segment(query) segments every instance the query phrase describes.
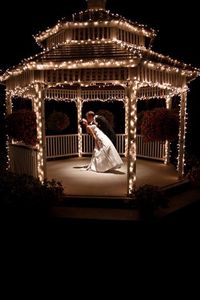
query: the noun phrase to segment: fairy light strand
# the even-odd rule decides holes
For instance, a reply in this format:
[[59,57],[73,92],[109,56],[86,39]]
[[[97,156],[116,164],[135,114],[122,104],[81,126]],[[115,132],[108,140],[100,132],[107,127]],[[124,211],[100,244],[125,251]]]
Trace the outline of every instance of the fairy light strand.
[[[33,99],[33,108],[36,113],[38,142],[37,148],[38,174],[41,181],[44,179],[45,173],[44,135],[43,131],[44,121],[42,116],[44,99],[50,99],[70,101],[76,101],[78,118],[80,120],[83,101],[91,101],[95,94],[95,100],[105,101],[116,100],[123,101],[125,105],[125,126],[126,142],[125,151],[129,159],[128,182],[128,194],[132,194],[136,181],[136,143],[137,99],[149,99],[155,97],[166,98],[166,107],[170,106],[170,98],[175,95],[181,95],[179,139],[178,150],[178,170],[180,178],[184,172],[184,154],[187,112],[186,111],[186,95],[188,82],[200,75],[200,70],[170,57],[152,51],[150,45],[156,35],[156,31],[143,25],[127,20],[123,17],[106,10],[102,11],[106,19],[99,20],[93,19],[98,10],[90,9],[72,15],[72,21],[60,21],[53,27],[34,36],[36,42],[42,47],[43,51],[24,60],[19,64],[8,69],[0,77],[0,82],[5,83],[7,88],[6,101],[7,111],[10,111],[10,98],[17,96]],[[60,55],[59,61],[57,60],[56,51],[68,49],[73,53],[73,49],[85,49],[91,46],[96,48],[101,47],[112,47],[125,55],[119,58],[115,54],[109,58],[80,57],[70,58]],[[130,81],[130,77],[133,81],[128,88],[128,95],[124,92],[118,92],[118,96],[112,92],[106,93],[106,87],[121,86],[125,90]],[[79,125],[78,138],[78,146],[79,156],[82,152],[82,132]],[[165,143],[165,164],[169,158],[169,142]],[[64,84],[68,84],[67,92],[63,92],[58,89]],[[99,84],[101,85],[99,92],[91,90]],[[88,16],[88,20],[82,21],[83,16]],[[92,88],[86,92],[80,88]],[[72,88],[78,85],[77,90]]]

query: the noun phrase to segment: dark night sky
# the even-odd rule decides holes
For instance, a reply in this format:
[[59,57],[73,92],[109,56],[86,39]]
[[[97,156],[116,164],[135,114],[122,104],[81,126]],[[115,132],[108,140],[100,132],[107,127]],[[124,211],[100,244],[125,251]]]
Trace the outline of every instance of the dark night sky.
[[[175,8],[175,1],[163,1],[158,4],[157,0],[148,1],[146,4],[142,1],[118,0],[107,0],[107,9],[114,13],[118,13],[131,20],[141,23],[158,30],[158,34],[152,49],[163,54],[200,68],[200,52],[199,29],[199,11],[196,0],[190,0],[187,5],[177,3]],[[36,1],[25,2],[25,6],[21,1],[16,1],[14,4],[8,1],[4,3],[4,8],[1,7],[0,24],[1,49],[0,62],[0,69],[4,70],[9,67],[19,63],[24,58],[26,58],[41,51],[35,42],[32,36],[56,24],[58,20],[82,10],[86,8],[85,0],[56,0],[53,4],[48,1]],[[192,114],[193,123],[190,127],[193,132],[199,121],[200,105],[200,78],[190,84],[189,103],[189,114]],[[2,101],[2,94],[0,98]]]

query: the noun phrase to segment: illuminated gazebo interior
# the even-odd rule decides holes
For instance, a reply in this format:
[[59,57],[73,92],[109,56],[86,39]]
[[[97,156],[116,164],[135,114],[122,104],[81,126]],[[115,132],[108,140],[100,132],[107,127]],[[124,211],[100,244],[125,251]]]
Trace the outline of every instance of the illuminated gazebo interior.
[[[127,159],[127,195],[131,194],[135,186],[136,180],[136,147],[137,101],[142,99],[165,98],[166,108],[170,109],[172,104],[172,97],[177,96],[180,100],[180,109],[179,114],[180,118],[177,167],[177,175],[180,179],[184,174],[186,121],[187,117],[187,100],[188,84],[200,74],[200,70],[184,63],[158,53],[152,50],[153,41],[156,36],[155,30],[129,20],[119,15],[106,10],[106,0],[87,0],[87,10],[73,14],[70,19],[60,21],[53,27],[36,35],[35,40],[42,49],[40,53],[23,61],[18,65],[6,70],[0,79],[6,88],[6,104],[7,114],[12,114],[12,99],[17,96],[32,100],[32,108],[36,114],[38,143],[36,147],[36,171],[35,176],[39,177],[42,182],[46,176],[46,147],[44,102],[53,99],[59,101],[72,101],[76,103],[78,122],[82,117],[82,110],[84,102],[97,100],[102,101],[123,101],[125,108],[125,152]],[[83,152],[82,130],[77,124],[78,132],[76,141],[78,153],[80,157]],[[170,143],[166,140],[164,150],[164,164],[169,163],[169,155]],[[13,153],[9,152],[9,161],[12,166]],[[8,140],[8,149],[14,144],[13,140]]]

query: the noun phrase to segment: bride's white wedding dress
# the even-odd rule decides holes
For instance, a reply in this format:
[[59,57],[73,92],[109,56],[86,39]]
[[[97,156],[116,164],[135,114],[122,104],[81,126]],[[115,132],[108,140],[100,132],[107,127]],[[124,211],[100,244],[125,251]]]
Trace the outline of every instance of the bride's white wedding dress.
[[123,165],[123,162],[117,151],[115,147],[109,138],[95,125],[90,125],[90,126],[94,133],[98,141],[99,148],[95,143],[95,146],[91,160],[91,161],[87,169],[92,171],[99,172],[105,172],[109,170],[113,170],[119,168]]

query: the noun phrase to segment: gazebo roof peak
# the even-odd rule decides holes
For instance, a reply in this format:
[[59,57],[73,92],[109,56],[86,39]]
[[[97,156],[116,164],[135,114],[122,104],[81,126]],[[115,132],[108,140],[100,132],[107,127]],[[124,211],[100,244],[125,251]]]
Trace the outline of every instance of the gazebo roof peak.
[[105,9],[106,0],[86,0],[88,7],[88,9]]

